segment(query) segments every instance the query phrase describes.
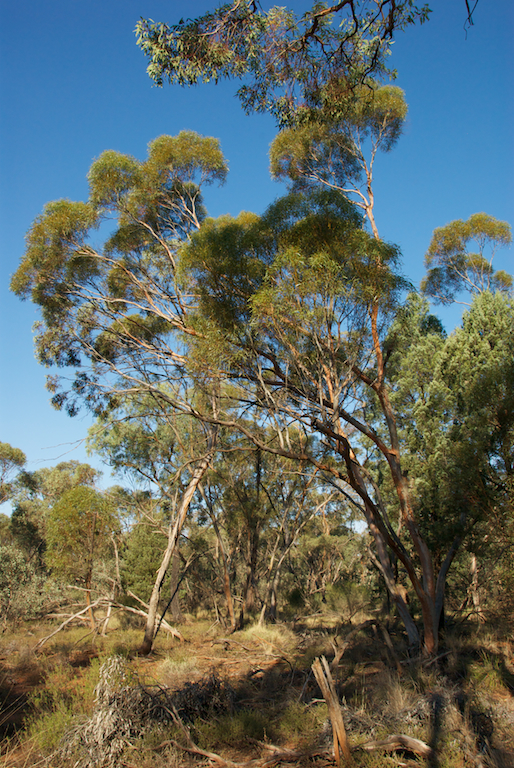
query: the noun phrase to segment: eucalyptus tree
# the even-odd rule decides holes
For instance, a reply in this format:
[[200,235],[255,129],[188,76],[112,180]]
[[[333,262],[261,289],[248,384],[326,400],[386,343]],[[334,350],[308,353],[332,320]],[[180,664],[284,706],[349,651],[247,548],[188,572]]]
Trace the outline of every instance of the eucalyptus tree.
[[[25,255],[12,280],[12,289],[22,298],[30,297],[41,308],[42,319],[36,330],[36,354],[43,365],[75,369],[70,387],[53,375],[47,380],[56,407],[65,407],[73,415],[84,401],[96,415],[118,405],[126,395],[152,395],[176,406],[187,400],[188,381],[184,371],[186,361],[181,351],[182,339],[191,332],[186,319],[190,297],[182,291],[176,281],[177,250],[206,217],[201,194],[202,185],[224,180],[227,169],[217,141],[184,131],[176,137],[162,136],[150,143],[146,162],[114,151],[105,151],[93,164],[89,173],[90,197],[86,203],[60,200],[48,204],[29,230]],[[104,233],[112,228],[101,248],[92,242],[99,225]]]
[[[448,528],[445,553],[432,551],[430,526],[421,523],[436,511],[420,507],[416,489],[417,478],[409,475],[410,456],[402,434],[395,399],[401,376],[390,363],[394,346],[394,321],[401,309],[401,296],[407,284],[398,271],[398,250],[364,231],[361,214],[339,191],[313,190],[306,194],[293,194],[275,203],[262,218],[243,215],[236,219],[208,220],[182,251],[181,266],[190,289],[198,294],[197,326],[203,333],[191,338],[191,356],[201,360],[208,376],[215,370],[231,389],[232,398],[256,409],[265,423],[272,424],[283,442],[272,444],[240,422],[237,426],[259,448],[311,464],[333,479],[346,501],[359,509],[369,525],[379,567],[412,644],[420,642],[419,630],[412,615],[403,573],[420,605],[425,653],[435,653],[446,576],[462,539],[462,526],[454,514]],[[378,453],[392,492],[387,499],[370,469]],[[315,433],[325,453],[313,451],[306,436]],[[296,446],[286,439],[293,428],[300,437]],[[436,454],[433,459],[435,470],[442,469]],[[399,575],[390,553],[401,566]],[[236,420],[226,420],[226,426],[236,426]],[[445,435],[444,421],[437,428]]]
[[[240,435],[226,432],[220,436],[218,456],[211,469],[202,482],[202,504],[197,517],[206,517],[212,523],[220,556],[223,582],[223,589],[231,631],[242,628],[247,613],[255,612],[257,604],[257,572],[261,553],[263,533],[269,521],[270,503],[266,489],[264,477],[269,469],[268,457]],[[236,616],[234,593],[239,590],[240,613]]]
[[93,487],[99,478],[100,473],[88,464],[75,461],[67,461],[50,468],[44,468],[32,472],[26,471],[20,473],[13,487],[12,502],[13,509],[10,520],[10,531],[13,538],[29,557],[43,568],[44,562],[44,554],[46,547],[46,526],[49,512],[64,494],[77,487]]
[[[25,255],[12,281],[12,290],[23,298],[30,297],[41,308],[42,318],[35,335],[38,359],[46,366],[74,369],[71,385],[58,376],[48,377],[53,404],[74,415],[84,402],[97,417],[124,405],[129,398],[153,399],[157,412],[161,406],[188,413],[193,409],[189,400],[191,381],[184,351],[184,340],[193,330],[186,319],[192,299],[177,282],[177,262],[179,247],[200,225],[206,214],[201,197],[203,185],[224,181],[228,169],[217,141],[185,130],[176,137],[161,136],[150,143],[146,162],[111,150],[104,152],[93,164],[89,173],[90,196],[87,202],[56,201],[48,204],[29,230]],[[177,521],[186,513],[191,495],[212,458],[210,446],[192,470],[191,480],[181,501]],[[101,248],[92,242],[99,225],[107,235]],[[152,622],[146,635],[153,635]],[[145,648],[152,643],[145,637]]]
[[[148,600],[145,630],[141,651],[146,654],[151,650],[158,628],[158,612],[164,582],[171,564],[172,570],[171,590],[173,596],[178,580],[179,541],[193,499],[199,488],[200,483],[214,457],[217,439],[217,428],[209,424],[197,423],[189,416],[177,412],[164,400],[160,400],[153,394],[143,398],[126,398],[123,405],[98,419],[90,431],[89,446],[100,453],[116,472],[136,482],[143,490],[142,503],[136,503],[136,514],[140,522],[130,537],[130,560],[135,555],[134,546],[149,534],[158,547],[144,545],[148,561],[158,560]],[[175,613],[179,612],[176,598],[174,603]],[[195,400],[191,393],[190,402]]]
[[[492,263],[498,248],[509,246],[512,242],[512,236],[509,224],[484,213],[472,214],[467,221],[457,220],[435,230],[425,258],[427,273],[421,284],[422,291],[436,303],[447,304],[455,302],[470,304],[469,297],[487,291],[500,291],[506,294],[511,293],[513,284],[512,276],[503,270],[495,270]],[[467,294],[468,301],[463,300]]]
[[[258,447],[237,429],[220,430],[217,459],[202,483],[202,502],[197,514],[210,520],[215,530],[223,574],[223,586],[231,629],[241,628],[248,614],[259,614],[261,623],[266,620],[275,621],[277,617],[278,593],[283,568],[287,555],[298,539],[305,524],[329,502],[320,493],[321,480],[315,468],[308,464],[302,464]],[[260,415],[255,422],[240,417],[236,421],[268,445],[281,445],[275,429],[260,427]],[[240,606],[239,617],[235,613],[234,599],[236,595]],[[290,442],[295,443],[295,436],[291,430]]]
[[13,492],[13,475],[22,470],[26,462],[26,457],[21,449],[16,448],[7,443],[0,442],[0,505],[8,500]]
[[311,122],[282,129],[271,144],[270,154],[272,175],[276,178],[288,180],[292,191],[304,191],[312,188],[323,187],[340,191],[357,205],[363,212],[375,238],[380,239],[374,213],[373,173],[378,151],[389,152],[400,138],[407,111],[404,93],[400,88],[389,85],[380,85],[371,79],[354,91],[355,100],[340,117],[320,122]]
[[[282,482],[278,486],[278,497],[275,509],[275,518],[268,534],[267,561],[263,576],[265,591],[259,618],[260,625],[267,621],[276,621],[278,617],[279,594],[284,580],[283,573],[287,564],[291,562],[291,555],[295,548],[302,546],[304,533],[313,519],[318,518],[326,519],[326,509],[334,504],[334,496],[323,482],[316,467],[309,469],[301,464],[295,468],[289,460],[286,465]],[[323,570],[322,557],[315,566],[319,574]],[[313,560],[317,559],[313,552]]]
[[141,19],[136,28],[138,44],[149,59],[148,74],[156,84],[162,85],[165,80],[182,86],[225,79],[240,79],[245,83],[236,92],[245,111],[270,112],[281,128],[302,122],[338,119],[356,100],[360,87],[372,77],[378,80],[394,75],[386,66],[394,34],[418,22],[426,21],[430,12],[428,6],[415,3],[411,0],[346,0],[334,3],[316,3],[301,16],[285,7],[274,6],[265,12],[254,0],[235,0],[195,19],[182,19],[175,25]]

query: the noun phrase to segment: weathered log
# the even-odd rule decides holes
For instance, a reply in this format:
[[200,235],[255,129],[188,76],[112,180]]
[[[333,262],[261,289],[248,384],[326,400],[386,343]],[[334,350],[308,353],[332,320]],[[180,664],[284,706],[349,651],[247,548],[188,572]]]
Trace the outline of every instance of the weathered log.
[[408,750],[425,758],[431,758],[434,754],[434,750],[424,742],[418,739],[401,734],[394,734],[382,740],[376,740],[367,742],[358,747],[366,751],[381,750],[392,751],[400,749]]

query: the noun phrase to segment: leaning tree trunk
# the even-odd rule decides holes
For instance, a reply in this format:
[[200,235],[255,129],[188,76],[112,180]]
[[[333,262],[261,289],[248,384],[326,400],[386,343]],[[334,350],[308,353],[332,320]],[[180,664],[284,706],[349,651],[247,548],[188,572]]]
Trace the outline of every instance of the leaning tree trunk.
[[162,585],[177,544],[191,502],[200,482],[208,468],[213,456],[213,450],[215,437],[213,433],[211,440],[211,449],[203,458],[197,466],[186,489],[181,502],[174,525],[170,526],[167,545],[156,578],[148,606],[148,611],[143,642],[138,653],[145,655],[151,652],[154,640],[158,606]]

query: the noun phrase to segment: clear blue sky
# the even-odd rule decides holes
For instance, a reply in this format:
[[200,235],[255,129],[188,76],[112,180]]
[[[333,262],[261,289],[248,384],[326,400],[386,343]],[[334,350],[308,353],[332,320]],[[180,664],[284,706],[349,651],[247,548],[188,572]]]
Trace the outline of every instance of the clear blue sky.
[[[78,200],[87,198],[86,174],[93,159],[108,148],[145,158],[147,142],[164,133],[175,134],[185,128],[219,138],[231,169],[226,186],[209,190],[206,201],[211,215],[236,214],[242,209],[260,212],[282,191],[269,177],[267,151],[276,129],[269,116],[245,116],[234,96],[235,84],[190,88],[154,88],[146,73],[146,60],[135,44],[134,28],[139,16],[172,23],[184,16],[196,16],[214,7],[215,3],[172,0],[3,0],[1,7],[0,42],[1,109],[0,118],[0,255],[1,259],[0,370],[0,439],[24,450],[31,470],[76,458],[101,467],[99,460],[86,458],[82,443],[91,422],[86,414],[73,419],[52,409],[45,386],[45,371],[34,359],[31,328],[38,317],[34,307],[9,293],[9,280],[23,255],[25,233],[46,202],[63,197]],[[404,137],[390,154],[380,158],[376,168],[376,216],[382,238],[400,245],[406,274],[416,285],[424,274],[423,259],[434,228],[481,211],[514,224],[514,78],[513,74],[514,4],[511,0],[479,1],[474,15],[475,25],[465,32],[465,0],[433,0],[431,21],[397,36],[392,62],[398,71],[397,83],[405,90],[410,109]],[[496,264],[513,273],[513,250],[505,251]],[[459,319],[457,314],[440,313],[449,327]],[[311,3],[293,1],[288,6],[303,12]]]

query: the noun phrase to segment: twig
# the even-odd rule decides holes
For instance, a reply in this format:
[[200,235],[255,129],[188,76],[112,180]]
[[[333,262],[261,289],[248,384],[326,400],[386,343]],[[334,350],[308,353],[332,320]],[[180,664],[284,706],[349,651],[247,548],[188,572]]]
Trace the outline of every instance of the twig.
[[270,768],[278,763],[282,761],[296,761],[306,758],[317,756],[327,756],[326,751],[317,751],[301,752],[289,750],[281,750],[275,747],[278,751],[273,752],[269,757],[261,758],[256,758],[239,763],[224,759],[218,754],[203,750],[192,742],[189,746],[183,745],[173,739],[168,739],[152,749],[156,751],[163,749],[167,746],[172,746],[192,754],[202,755],[223,768]]
[[211,645],[220,644],[227,644],[231,643],[239,646],[246,651],[251,653],[255,653],[255,649],[250,648],[237,641],[230,638],[221,638],[219,639],[215,639],[211,641]]

